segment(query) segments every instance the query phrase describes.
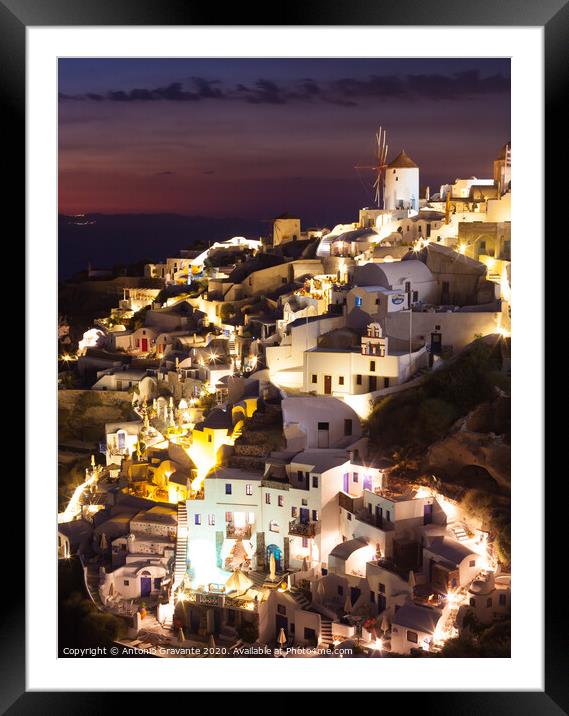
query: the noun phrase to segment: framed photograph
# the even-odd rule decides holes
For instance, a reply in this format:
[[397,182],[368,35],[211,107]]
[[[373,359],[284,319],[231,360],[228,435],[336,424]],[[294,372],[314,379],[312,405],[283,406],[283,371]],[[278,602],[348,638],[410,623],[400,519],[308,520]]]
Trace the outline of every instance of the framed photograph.
[[561,626],[563,592],[553,545],[562,540],[562,501],[545,492],[544,365],[545,218],[553,224],[561,189],[544,171],[561,157],[564,138],[558,130],[569,57],[569,9],[563,0],[476,5],[356,2],[339,7],[316,3],[253,16],[249,8],[211,9],[190,3],[115,3],[0,0],[2,115],[10,173],[8,210],[26,231],[26,435],[25,526],[25,590],[19,568],[7,578],[3,636],[3,712],[101,711],[112,691],[381,691],[381,699],[407,697],[447,713],[569,714],[566,635]]

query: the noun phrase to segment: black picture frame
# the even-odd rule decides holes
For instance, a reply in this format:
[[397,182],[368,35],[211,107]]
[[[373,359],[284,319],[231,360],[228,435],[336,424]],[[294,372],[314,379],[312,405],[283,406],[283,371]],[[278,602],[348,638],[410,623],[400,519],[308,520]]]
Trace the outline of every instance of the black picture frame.
[[[564,104],[569,70],[569,0],[479,0],[469,3],[451,0],[428,3],[421,0],[352,0],[342,3],[328,0],[294,1],[264,8],[237,3],[223,7],[188,0],[17,0],[0,0],[0,122],[4,131],[4,176],[9,178],[4,194],[15,231],[11,232],[11,242],[5,241],[6,250],[16,248],[18,236],[25,247],[25,99],[26,27],[35,26],[217,25],[221,13],[225,25],[243,25],[490,26],[539,26],[544,28],[545,87],[545,146],[546,176],[545,199],[546,235],[552,234],[563,202],[554,178],[560,157],[567,154]],[[449,692],[405,693],[405,706],[458,714],[569,714],[569,651],[564,621],[567,599],[563,588],[564,579],[554,546],[564,538],[564,500],[558,499],[556,486],[546,491],[546,580],[536,573],[536,589],[545,587],[545,690],[541,692],[455,692],[449,683]],[[1,630],[0,708],[7,714],[48,713],[102,713],[119,694],[75,692],[26,692],[25,675],[25,607],[22,589],[19,602],[14,595],[0,613]],[[402,694],[383,693],[380,707],[386,708],[393,697],[400,705]],[[159,694],[145,693],[145,708],[161,698]],[[22,567],[10,575],[21,587],[24,572]],[[528,624],[531,619],[531,594],[516,596],[528,602]],[[20,527],[19,543],[23,547],[25,535]],[[547,432],[546,447],[555,439]],[[539,376],[535,376],[534,388],[539,389]],[[564,486],[564,475],[560,472],[559,483]],[[25,500],[22,480],[21,499]]]

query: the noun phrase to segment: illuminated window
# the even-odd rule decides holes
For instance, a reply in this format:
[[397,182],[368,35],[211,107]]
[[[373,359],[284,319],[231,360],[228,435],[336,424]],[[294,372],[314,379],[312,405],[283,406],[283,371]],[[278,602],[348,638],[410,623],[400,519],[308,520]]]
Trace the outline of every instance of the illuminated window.
[[294,519],[295,518],[297,517],[297,508],[293,506],[292,508],[291,506],[291,515]]
[[271,505],[271,495],[270,493],[266,493],[265,496],[265,503],[269,505],[270,503]]
[[201,514],[196,513],[195,515],[194,522],[195,520],[195,525],[201,525]]
[[362,297],[356,296],[355,299],[355,306],[357,307],[361,307],[362,305]]
[[214,526],[215,524],[215,514],[209,514],[208,517],[208,523],[210,526]]
[[253,489],[251,484],[246,484],[246,495],[252,495],[253,493]]
[[278,505],[279,507],[283,507],[284,505],[284,497],[282,496],[278,496]]

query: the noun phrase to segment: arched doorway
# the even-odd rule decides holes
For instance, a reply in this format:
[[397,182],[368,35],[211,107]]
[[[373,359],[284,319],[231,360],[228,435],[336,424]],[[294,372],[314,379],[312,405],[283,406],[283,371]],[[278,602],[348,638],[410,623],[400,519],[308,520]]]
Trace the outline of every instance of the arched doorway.
[[267,566],[271,565],[270,564],[270,557],[272,553],[275,559],[276,571],[279,572],[281,571],[281,566],[282,552],[281,548],[274,544],[267,545],[266,552]]

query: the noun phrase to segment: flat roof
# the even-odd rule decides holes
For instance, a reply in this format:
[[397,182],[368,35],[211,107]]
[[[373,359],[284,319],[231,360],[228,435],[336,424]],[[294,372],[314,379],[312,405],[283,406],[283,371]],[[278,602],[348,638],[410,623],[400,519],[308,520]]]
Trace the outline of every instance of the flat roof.
[[294,456],[290,462],[291,465],[295,464],[302,465],[306,467],[311,466],[311,471],[321,473],[343,464],[349,460],[349,457],[346,450],[324,449],[320,451],[316,450],[301,451]]
[[254,473],[241,470],[237,468],[223,467],[219,467],[210,473],[206,478],[206,480],[218,479],[221,480],[239,480],[260,481],[264,478],[262,473]]

